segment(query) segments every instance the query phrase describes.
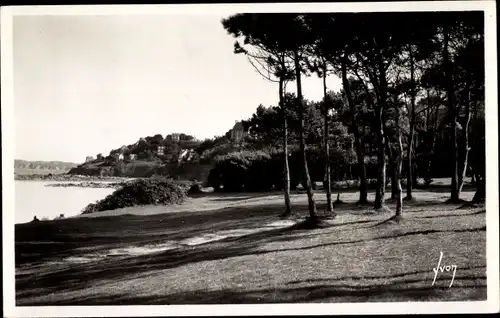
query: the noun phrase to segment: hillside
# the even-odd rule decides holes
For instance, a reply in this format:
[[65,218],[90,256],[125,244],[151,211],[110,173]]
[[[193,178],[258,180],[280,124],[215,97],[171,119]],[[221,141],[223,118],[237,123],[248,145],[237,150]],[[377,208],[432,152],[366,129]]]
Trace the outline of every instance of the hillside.
[[15,174],[21,175],[24,174],[46,174],[50,173],[52,174],[67,173],[71,169],[77,166],[79,164],[69,162],[55,161],[29,161],[25,160],[15,159],[14,162],[14,168]]
[[154,175],[163,175],[183,179],[192,179],[205,180],[211,167],[210,160],[211,152],[216,142],[209,140],[201,141],[192,136],[183,134],[170,134],[164,137],[160,133],[158,135],[139,138],[137,142],[111,150],[108,155],[98,154],[94,157],[88,156],[83,163],[71,169],[68,174],[80,175],[99,176],[132,177],[150,177]]

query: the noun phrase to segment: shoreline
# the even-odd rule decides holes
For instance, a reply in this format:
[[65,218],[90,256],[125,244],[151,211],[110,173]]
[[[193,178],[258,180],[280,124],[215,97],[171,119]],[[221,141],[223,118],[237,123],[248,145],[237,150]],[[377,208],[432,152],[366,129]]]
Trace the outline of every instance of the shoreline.
[[102,182],[88,181],[83,181],[85,182],[71,183],[73,182],[67,183],[60,183],[46,184],[45,187],[65,187],[63,188],[69,187],[90,188],[112,188],[117,189],[123,186],[127,183],[126,181],[116,182],[100,181]]

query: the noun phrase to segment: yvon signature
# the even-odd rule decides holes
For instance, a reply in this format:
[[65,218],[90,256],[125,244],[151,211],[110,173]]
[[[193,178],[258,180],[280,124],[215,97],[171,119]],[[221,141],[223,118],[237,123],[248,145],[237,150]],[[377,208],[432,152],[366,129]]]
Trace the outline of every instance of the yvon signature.
[[445,265],[441,266],[441,264],[443,256],[443,252],[441,250],[439,260],[437,266],[438,267],[433,268],[434,274],[434,279],[432,285],[434,285],[435,284],[438,273],[440,272],[442,273],[446,271],[447,272],[453,271],[453,276],[450,283],[449,288],[451,288],[453,284],[455,277],[457,269],[457,265]]

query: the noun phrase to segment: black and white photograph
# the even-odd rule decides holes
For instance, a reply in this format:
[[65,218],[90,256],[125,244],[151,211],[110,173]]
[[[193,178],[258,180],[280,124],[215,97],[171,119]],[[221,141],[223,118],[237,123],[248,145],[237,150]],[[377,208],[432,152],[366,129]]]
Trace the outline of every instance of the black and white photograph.
[[222,314],[457,313],[499,311],[498,155],[496,17],[495,1],[384,2],[243,4],[36,6],[1,7],[3,271],[5,317]]

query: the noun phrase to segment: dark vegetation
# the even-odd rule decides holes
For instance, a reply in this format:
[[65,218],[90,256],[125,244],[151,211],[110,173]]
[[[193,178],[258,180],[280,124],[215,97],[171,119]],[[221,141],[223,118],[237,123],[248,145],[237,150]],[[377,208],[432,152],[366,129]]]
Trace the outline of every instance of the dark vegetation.
[[[376,178],[376,197],[373,206],[378,210],[385,207],[386,185],[391,184],[390,197],[397,202],[396,214],[400,219],[404,200],[415,200],[412,190],[420,186],[417,181],[419,177],[424,179],[423,187],[431,185],[434,177],[451,177],[449,203],[462,202],[460,195],[468,175],[477,188],[473,201],[481,203],[485,200],[484,95],[484,25],[483,12],[399,12],[395,13],[269,14],[236,14],[222,21],[223,28],[235,38],[234,53],[244,55],[264,78],[279,85],[278,106],[265,107],[260,106],[250,120],[243,122],[249,133],[247,141],[256,150],[270,150],[271,158],[276,151],[282,154],[282,178],[272,177],[261,184],[264,191],[270,187],[284,188],[285,215],[290,213],[290,191],[299,181],[307,191],[311,219],[315,219],[317,212],[313,188],[316,181],[324,181],[329,210],[332,214],[331,180],[359,179],[359,202],[367,203],[368,178]],[[216,188],[220,184],[232,191],[251,186],[251,181],[242,177],[239,185],[230,177],[233,170],[244,176],[250,169],[244,160],[234,160],[227,157],[216,167],[211,179]],[[305,100],[302,91],[301,77],[315,74],[323,80],[323,100],[316,102]],[[338,92],[327,91],[326,78],[331,75],[341,78],[343,88]],[[261,164],[274,171],[274,160],[266,158],[262,163],[252,162],[251,166]],[[292,80],[296,85],[296,94],[286,93],[286,84]],[[299,155],[298,165],[288,153],[297,150]],[[379,21],[392,21],[384,26]],[[402,179],[406,190],[403,194]],[[322,172],[314,171],[321,166]]]
[[206,178],[207,169],[206,165],[210,163],[204,151],[206,142],[197,140],[192,136],[184,134],[169,134],[165,138],[160,134],[156,134],[158,135],[141,138],[134,144],[126,145],[110,151],[109,155],[105,156],[97,153],[96,157],[87,157],[85,162],[70,170],[68,174],[79,175],[102,176],[137,177],[149,177],[157,175],[190,179],[196,178],[201,179]]
[[85,207],[82,213],[84,214],[141,205],[166,205],[182,203],[186,197],[187,188],[173,181],[164,179],[150,178],[152,179],[139,179],[128,183],[103,199],[95,203],[92,203]]

